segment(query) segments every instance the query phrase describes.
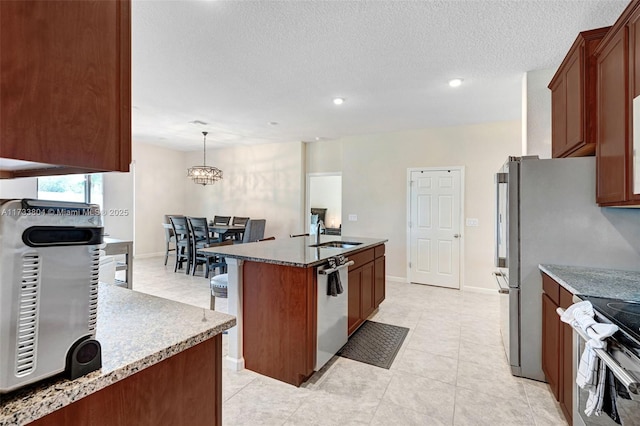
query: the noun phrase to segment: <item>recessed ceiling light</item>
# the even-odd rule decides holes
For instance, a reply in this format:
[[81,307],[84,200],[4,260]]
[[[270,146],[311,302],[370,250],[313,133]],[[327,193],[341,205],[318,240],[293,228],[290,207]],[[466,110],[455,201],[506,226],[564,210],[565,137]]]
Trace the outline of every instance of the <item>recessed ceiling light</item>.
[[209,123],[199,120],[193,120],[188,123],[202,125],[206,125]]
[[462,85],[463,79],[459,78],[456,78],[449,81],[449,85],[452,87],[458,87]]
[[340,105],[344,103],[345,99],[343,98],[337,97],[333,99],[333,103],[336,105]]
[[274,121],[271,121],[267,123],[272,126],[276,126],[280,124],[279,123]]

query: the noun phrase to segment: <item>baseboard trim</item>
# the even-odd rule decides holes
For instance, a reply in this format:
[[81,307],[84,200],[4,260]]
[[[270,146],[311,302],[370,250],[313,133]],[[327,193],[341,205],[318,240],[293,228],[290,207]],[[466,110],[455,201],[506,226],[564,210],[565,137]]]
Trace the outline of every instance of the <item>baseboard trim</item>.
[[385,277],[386,281],[398,282],[403,283],[408,283],[407,278],[405,277],[399,277],[387,275]]
[[[157,257],[164,257],[164,252],[157,252],[159,253],[154,253],[136,254],[135,253],[134,258],[143,259]],[[171,253],[169,256],[169,259],[173,258],[172,257]],[[175,254],[173,256],[175,259]]]
[[497,289],[490,289],[481,287],[469,286],[465,286],[461,289],[467,292],[489,294],[493,295],[498,296],[498,292]]

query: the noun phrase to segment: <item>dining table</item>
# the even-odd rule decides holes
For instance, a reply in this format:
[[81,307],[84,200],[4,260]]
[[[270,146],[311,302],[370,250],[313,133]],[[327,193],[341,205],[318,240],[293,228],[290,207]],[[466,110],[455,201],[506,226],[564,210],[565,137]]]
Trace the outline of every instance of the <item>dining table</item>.
[[217,240],[222,241],[228,238],[235,237],[236,239],[245,232],[246,226],[244,225],[235,225],[215,224],[211,222],[209,224],[209,230],[212,235],[218,234]]

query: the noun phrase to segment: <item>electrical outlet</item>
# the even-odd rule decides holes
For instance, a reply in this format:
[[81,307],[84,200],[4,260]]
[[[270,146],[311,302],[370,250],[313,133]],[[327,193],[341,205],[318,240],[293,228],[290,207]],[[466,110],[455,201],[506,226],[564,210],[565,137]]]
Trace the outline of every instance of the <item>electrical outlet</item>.
[[471,227],[478,227],[479,225],[479,219],[475,218],[467,218],[466,221],[466,226]]
[[357,221],[357,214],[349,214],[348,216],[348,220],[351,221]]

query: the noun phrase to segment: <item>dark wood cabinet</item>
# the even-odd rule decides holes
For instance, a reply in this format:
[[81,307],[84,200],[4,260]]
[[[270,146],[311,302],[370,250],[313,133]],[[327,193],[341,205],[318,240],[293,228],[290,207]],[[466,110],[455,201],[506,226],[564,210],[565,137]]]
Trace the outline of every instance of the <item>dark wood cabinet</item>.
[[366,249],[349,255],[349,259],[355,262],[349,269],[348,320],[348,334],[350,335],[357,330],[360,325],[370,316],[385,298],[385,254],[384,244],[372,248]]
[[127,377],[51,413],[31,423],[30,426],[122,425],[154,426],[159,425],[222,425],[222,334],[214,337]]
[[102,171],[128,171],[131,160],[131,35],[130,0],[43,1],[0,1],[0,120],[0,158],[22,160],[18,166],[0,172],[0,177],[7,178],[48,174],[78,173]]
[[623,27],[603,43],[603,48],[598,54],[598,95],[597,110],[599,118],[596,165],[597,169],[597,176],[596,199],[599,204],[625,202],[627,192],[625,163],[628,140],[628,32],[627,27]]
[[600,206],[624,206],[640,204],[640,189],[634,188],[634,163],[634,153],[638,148],[633,146],[633,99],[640,94],[640,29],[638,25],[640,18],[640,1],[632,0],[595,51],[598,72],[597,97],[597,106],[598,126],[596,154],[597,158],[597,180],[596,199]]
[[596,148],[596,139],[597,121],[595,104],[596,100],[596,77],[597,71],[594,50],[610,28],[606,27],[580,33],[549,84],[552,94],[552,154],[554,158],[564,157],[594,155]]
[[559,400],[559,385],[560,381],[559,376],[559,358],[560,336],[560,322],[556,313],[556,309],[558,306],[548,295],[543,293],[542,298],[542,331],[543,335],[542,346],[542,368],[551,389],[557,400]]
[[543,273],[542,316],[542,367],[550,387],[555,397],[559,402],[564,415],[570,425],[572,422],[573,389],[575,381],[575,376],[573,370],[573,332],[570,326],[562,322],[556,311],[558,307],[566,309],[573,303],[572,294],[558,284],[555,280]]

